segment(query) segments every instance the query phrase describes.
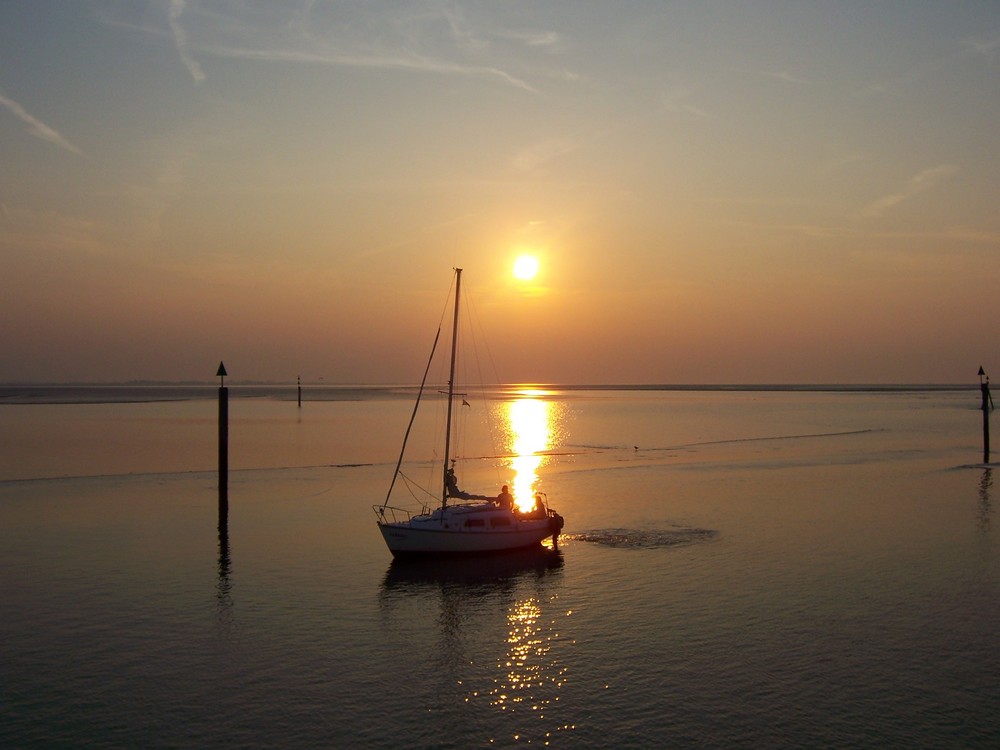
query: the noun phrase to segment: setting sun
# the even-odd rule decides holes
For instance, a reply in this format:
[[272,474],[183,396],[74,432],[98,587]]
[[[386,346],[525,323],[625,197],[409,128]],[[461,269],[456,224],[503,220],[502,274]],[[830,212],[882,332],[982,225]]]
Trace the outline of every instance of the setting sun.
[[539,267],[538,259],[534,256],[530,255],[521,255],[516,260],[513,267],[513,274],[515,278],[522,280],[529,280],[535,277],[538,271]]

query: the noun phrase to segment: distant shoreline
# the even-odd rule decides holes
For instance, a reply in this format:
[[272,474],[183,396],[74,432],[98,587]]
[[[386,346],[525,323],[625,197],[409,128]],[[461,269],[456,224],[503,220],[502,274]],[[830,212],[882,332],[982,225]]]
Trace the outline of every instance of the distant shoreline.
[[[522,388],[542,388],[566,390],[842,390],[953,390],[978,389],[978,383],[711,383],[704,384],[690,383],[573,383],[514,382],[487,384],[487,387]],[[14,381],[0,382],[0,389],[27,388],[195,388],[218,387],[219,383],[216,379],[183,381],[136,380],[128,381],[48,381],[32,382]],[[417,383],[338,383],[318,381],[303,382],[302,387],[338,389],[384,389],[417,387]],[[298,385],[293,381],[263,381],[230,379],[228,385],[235,387],[294,388]]]
[[[977,391],[978,384],[636,384],[508,384],[485,387],[485,391],[498,398],[512,398],[525,391],[536,397],[551,397],[563,393],[602,392],[650,393],[663,392],[838,393],[931,393]],[[0,405],[51,404],[141,403],[202,400],[216,398],[218,384],[203,382],[198,383],[132,382],[128,383],[16,384],[0,384]],[[410,398],[419,386],[402,384],[340,385],[310,383],[302,385],[303,401],[353,401],[377,398]],[[235,382],[228,385],[232,398],[249,398],[297,400],[297,384]],[[445,386],[433,385],[425,389],[433,394]]]

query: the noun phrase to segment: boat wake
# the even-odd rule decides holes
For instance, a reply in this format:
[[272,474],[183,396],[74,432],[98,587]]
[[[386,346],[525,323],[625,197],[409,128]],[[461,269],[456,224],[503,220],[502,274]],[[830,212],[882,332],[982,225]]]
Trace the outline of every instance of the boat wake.
[[796,441],[829,438],[857,436],[887,431],[883,428],[866,428],[857,430],[797,434],[745,437],[693,442],[662,446],[580,444],[566,446],[576,449],[580,452],[594,452],[627,451],[643,455],[725,445],[766,442]]
[[707,529],[683,527],[676,527],[671,529],[610,529],[594,530],[571,534],[564,534],[563,538],[576,541],[587,542],[610,547],[644,549],[651,549],[686,545],[713,540],[718,536],[718,531]]

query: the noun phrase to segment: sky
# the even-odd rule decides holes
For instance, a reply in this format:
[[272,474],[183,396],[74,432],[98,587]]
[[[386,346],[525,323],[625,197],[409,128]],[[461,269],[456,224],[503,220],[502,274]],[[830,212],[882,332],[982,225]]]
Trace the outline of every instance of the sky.
[[[396,383],[419,381],[455,266],[459,266],[503,381],[553,383],[815,384],[976,383],[978,367],[1000,372],[1000,3],[985,1],[896,0],[819,2],[516,0],[449,1],[11,0],[0,4],[0,383],[210,380],[223,359],[232,381]],[[538,258],[538,276],[519,281],[510,271],[521,253]]]

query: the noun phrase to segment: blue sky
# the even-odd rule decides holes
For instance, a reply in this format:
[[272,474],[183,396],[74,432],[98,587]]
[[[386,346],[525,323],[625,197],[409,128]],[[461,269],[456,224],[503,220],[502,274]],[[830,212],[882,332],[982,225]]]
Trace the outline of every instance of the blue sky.
[[[980,2],[291,2],[36,0],[0,5],[0,248],[5,266],[0,382],[210,378],[221,358],[236,378],[396,383],[417,378],[453,265],[462,266],[509,380],[560,382],[973,382],[979,365],[998,368],[997,176],[1000,172],[1000,5]],[[511,277],[513,258],[526,251],[539,257],[541,271],[530,283]]]

